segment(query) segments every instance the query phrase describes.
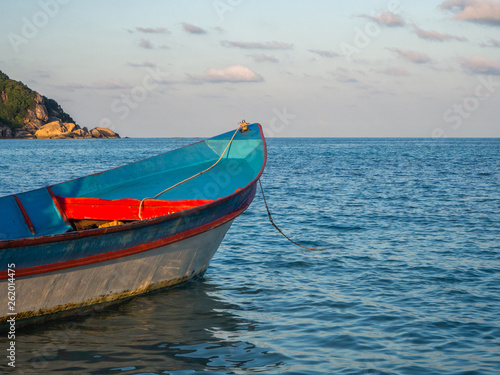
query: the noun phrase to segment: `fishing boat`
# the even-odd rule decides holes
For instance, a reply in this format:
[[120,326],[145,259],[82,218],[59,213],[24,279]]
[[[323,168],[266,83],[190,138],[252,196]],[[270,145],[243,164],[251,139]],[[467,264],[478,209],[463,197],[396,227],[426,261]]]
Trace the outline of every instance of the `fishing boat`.
[[0,322],[53,316],[62,312],[66,314],[99,304],[104,304],[178,284],[204,274],[213,256],[234,220],[251,204],[256,192],[257,183],[264,169],[266,161],[266,145],[261,125],[242,122],[238,129],[153,157],[110,170],[26,192],[0,198]]

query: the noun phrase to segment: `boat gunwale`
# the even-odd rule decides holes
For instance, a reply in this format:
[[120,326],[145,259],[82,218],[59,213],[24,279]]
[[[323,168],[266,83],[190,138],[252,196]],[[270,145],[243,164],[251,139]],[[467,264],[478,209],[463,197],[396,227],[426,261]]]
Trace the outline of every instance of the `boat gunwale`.
[[[262,127],[259,123],[255,123],[258,127],[260,131],[260,135],[264,148],[264,158],[261,169],[255,178],[244,187],[237,190],[233,193],[210,202],[193,208],[149,219],[130,222],[119,226],[115,226],[83,230],[57,234],[33,237],[27,237],[18,239],[0,240],[0,250],[7,250],[12,248],[25,247],[49,243],[61,242],[90,237],[95,237],[112,233],[121,232],[156,224],[183,216],[212,208],[247,192],[256,183],[263,173],[267,160],[267,144],[264,136]],[[88,175],[64,182],[74,181],[80,178],[97,175],[145,160],[151,159],[181,149],[204,142],[215,137],[203,140],[154,156],[107,170]],[[58,183],[46,187],[51,187],[60,184]]]

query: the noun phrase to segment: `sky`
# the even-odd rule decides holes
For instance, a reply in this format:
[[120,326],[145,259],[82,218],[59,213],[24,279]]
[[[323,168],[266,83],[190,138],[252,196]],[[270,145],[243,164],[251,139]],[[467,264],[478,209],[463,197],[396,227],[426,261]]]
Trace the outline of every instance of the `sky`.
[[83,127],[105,126],[126,137],[209,137],[235,128],[241,120],[261,123],[268,137],[500,137],[500,0],[372,0],[348,1],[328,0],[98,0],[58,0],[20,1],[0,0],[0,70],[46,96],[54,99]]

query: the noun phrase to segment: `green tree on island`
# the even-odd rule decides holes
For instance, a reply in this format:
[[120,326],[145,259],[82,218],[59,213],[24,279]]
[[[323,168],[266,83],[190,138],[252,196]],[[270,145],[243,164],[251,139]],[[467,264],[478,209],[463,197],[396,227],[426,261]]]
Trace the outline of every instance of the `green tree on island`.
[[36,93],[21,82],[12,80],[4,73],[0,71],[0,123],[15,128],[22,127],[24,124],[24,119],[26,118],[28,110],[35,107],[35,100]]

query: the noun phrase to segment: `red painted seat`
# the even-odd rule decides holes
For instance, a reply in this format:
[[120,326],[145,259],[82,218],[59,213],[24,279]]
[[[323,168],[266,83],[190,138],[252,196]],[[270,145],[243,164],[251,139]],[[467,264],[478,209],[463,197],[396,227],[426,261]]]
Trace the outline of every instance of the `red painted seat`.
[[[107,221],[118,220],[122,221],[127,220],[140,220],[139,215],[139,206],[141,201],[138,199],[124,199],[110,200],[95,198],[71,198],[58,196],[57,198],[62,210],[66,215],[68,219],[107,220]],[[214,200],[200,199],[191,199],[189,200],[170,201],[162,200],[146,200],[143,204],[141,211],[142,219],[148,219],[173,213],[203,205],[211,202]]]

